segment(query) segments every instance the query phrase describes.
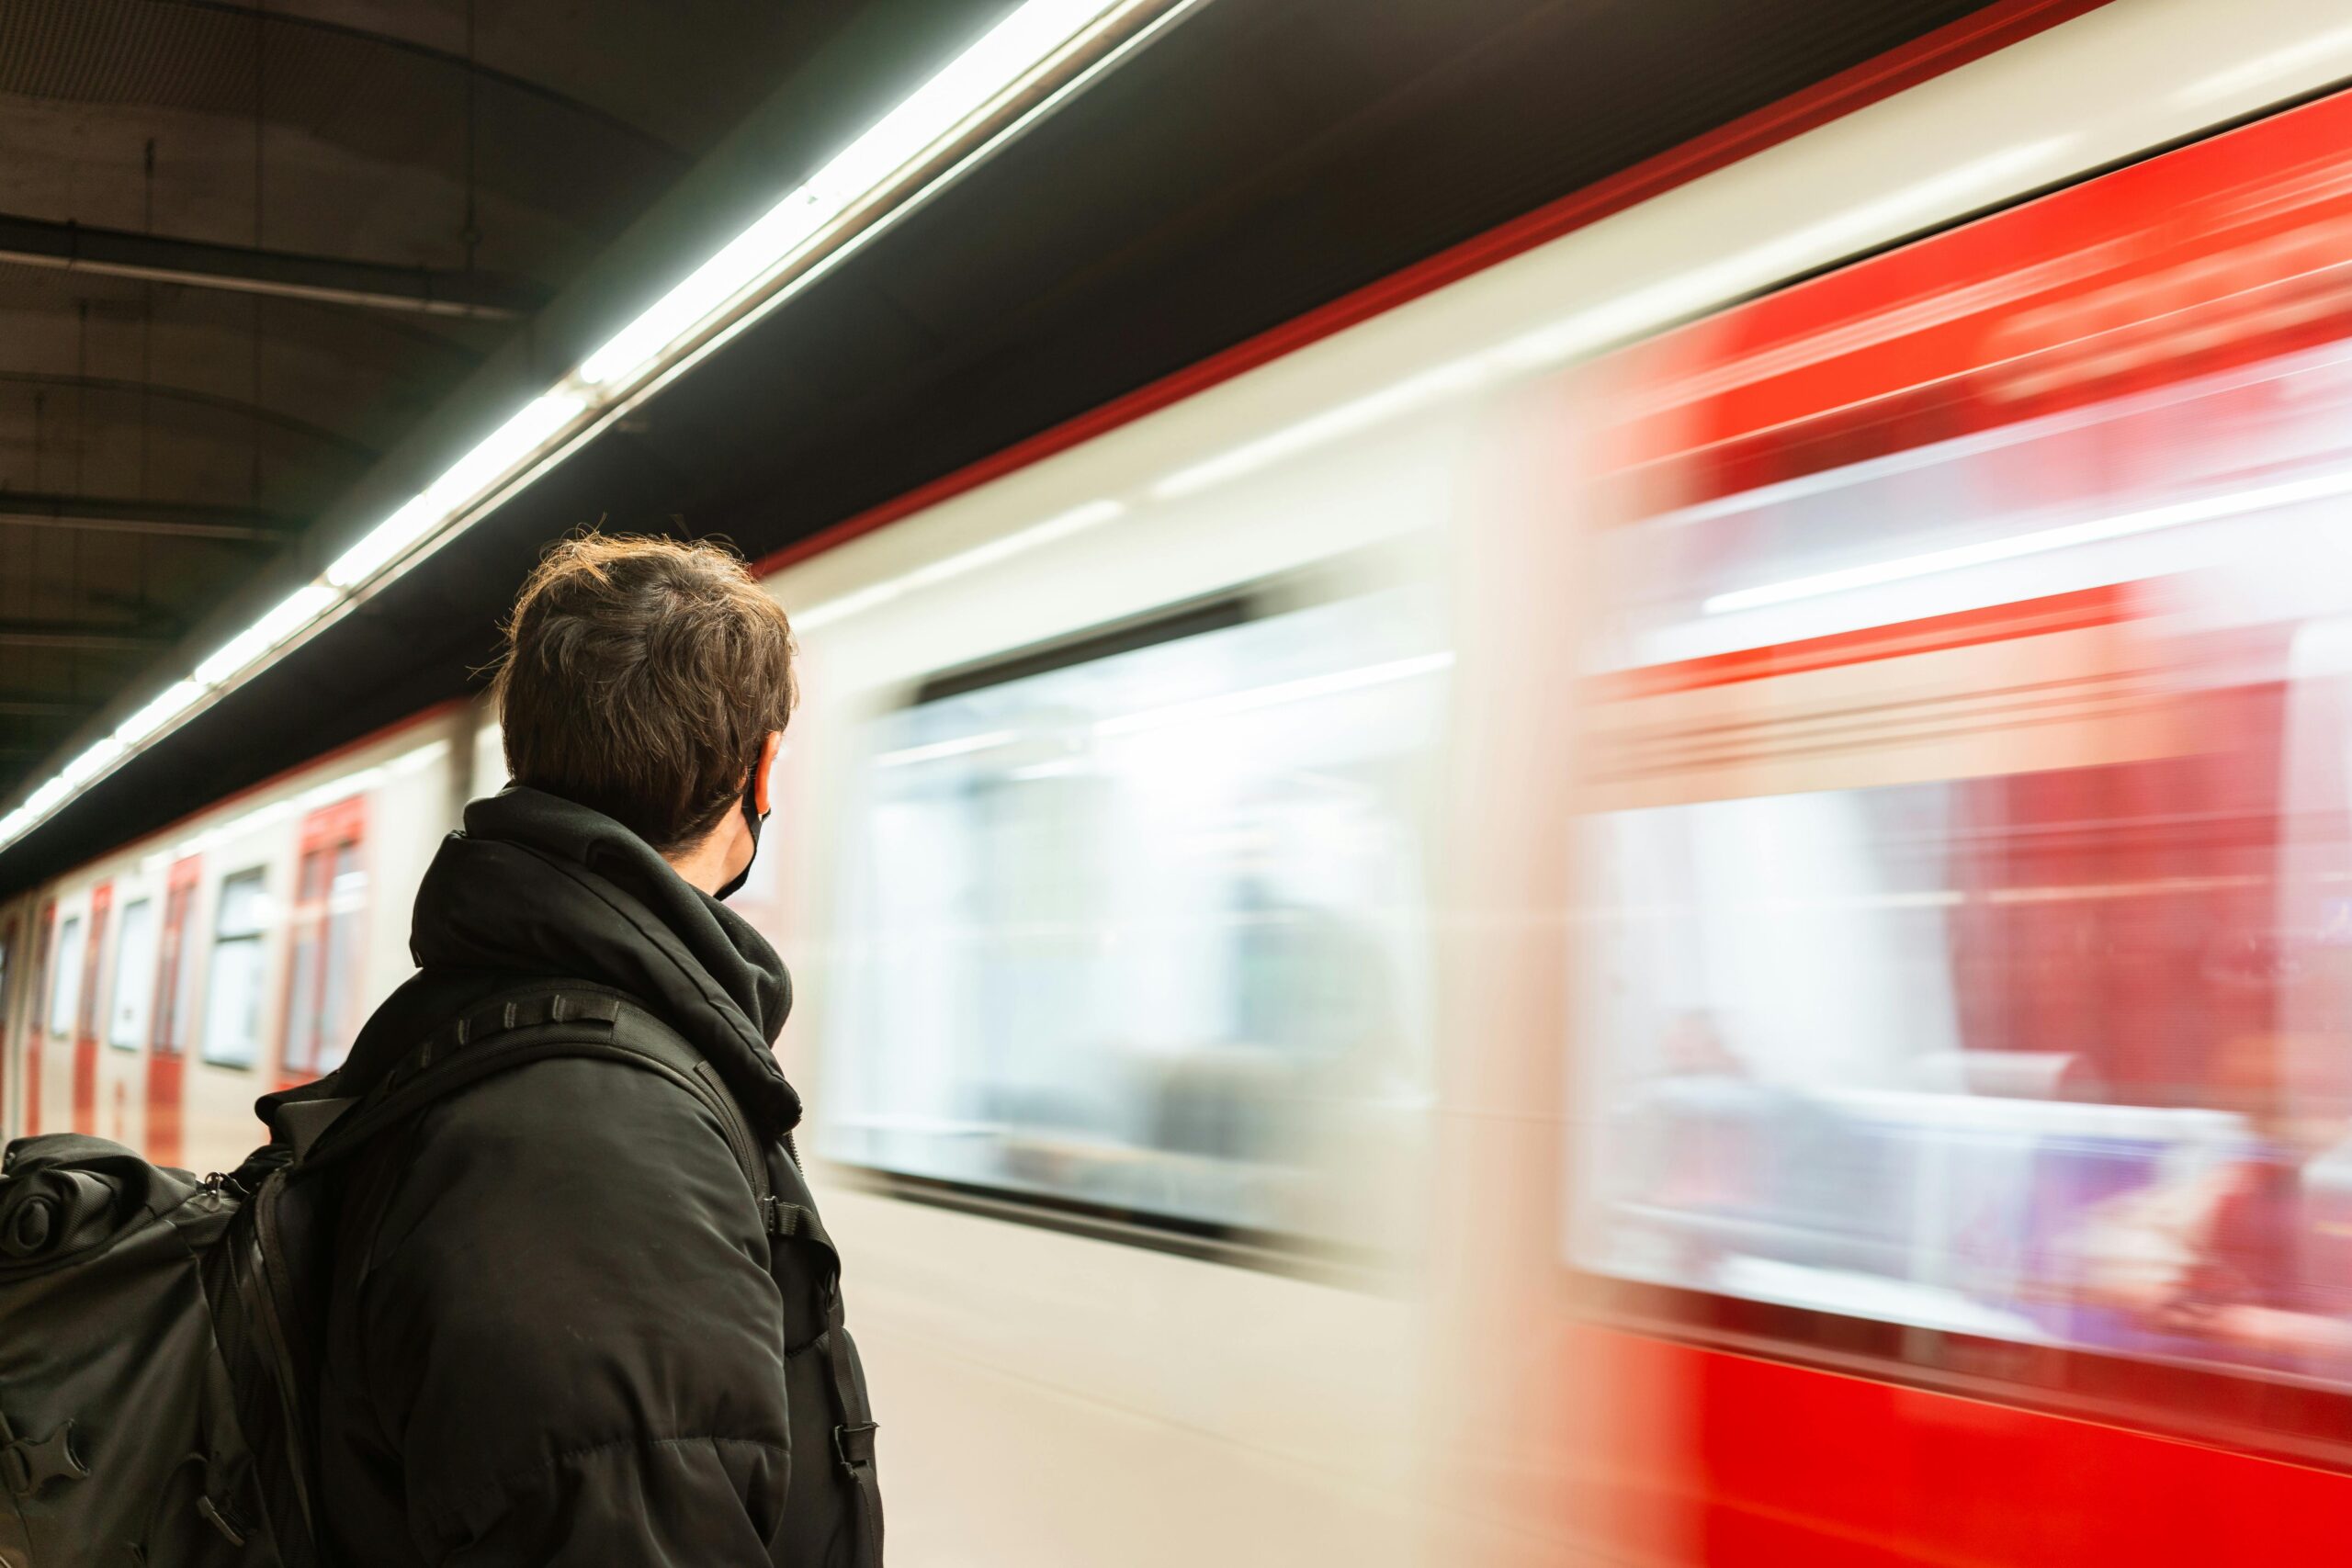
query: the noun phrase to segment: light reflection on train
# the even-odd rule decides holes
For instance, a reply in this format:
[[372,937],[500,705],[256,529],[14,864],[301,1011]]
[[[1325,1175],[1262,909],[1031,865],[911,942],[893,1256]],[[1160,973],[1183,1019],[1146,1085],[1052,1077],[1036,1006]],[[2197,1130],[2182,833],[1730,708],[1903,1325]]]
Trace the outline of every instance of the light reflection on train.
[[[2352,1472],[2352,529],[2351,97],[2323,98],[1747,301],[1717,256],[1725,231],[1802,269],[2203,129],[2235,111],[2209,84],[2337,46],[2329,6],[2170,3],[2106,9],[897,525],[780,565],[769,581],[803,627],[807,697],[778,778],[778,826],[740,903],[794,962],[802,1002],[786,1036],[883,1410],[900,1564],[2296,1562],[2340,1549]],[[203,1165],[242,1153],[254,1093],[333,1066],[366,1007],[402,976],[406,899],[458,803],[503,780],[488,716],[453,705],[0,907],[0,1029],[11,1130],[86,1128]],[[1694,276],[1714,312],[1580,366],[1532,366],[1529,328],[1681,297]],[[2082,94],[2091,77],[2135,82],[2129,104]]]

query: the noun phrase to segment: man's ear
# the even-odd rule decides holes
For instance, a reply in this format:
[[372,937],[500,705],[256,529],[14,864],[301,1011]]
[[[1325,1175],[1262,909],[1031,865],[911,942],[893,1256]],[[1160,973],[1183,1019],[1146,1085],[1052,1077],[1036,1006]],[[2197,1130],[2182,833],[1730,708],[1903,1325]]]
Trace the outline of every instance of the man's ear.
[[764,741],[755,765],[752,784],[752,802],[755,812],[763,816],[770,811],[770,780],[782,741],[782,731],[770,732]]

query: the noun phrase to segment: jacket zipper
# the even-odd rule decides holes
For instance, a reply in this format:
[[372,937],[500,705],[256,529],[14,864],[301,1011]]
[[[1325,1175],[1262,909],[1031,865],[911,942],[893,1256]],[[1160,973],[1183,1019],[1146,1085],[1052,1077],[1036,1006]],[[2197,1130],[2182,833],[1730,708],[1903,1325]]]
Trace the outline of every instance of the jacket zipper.
[[283,1175],[273,1172],[254,1198],[254,1248],[258,1265],[248,1259],[247,1270],[254,1278],[250,1297],[262,1330],[258,1336],[268,1358],[278,1398],[286,1445],[285,1463],[306,1530],[315,1530],[307,1479],[308,1431],[300,1415],[297,1378],[277,1302],[278,1283],[290,1278],[275,1219]]

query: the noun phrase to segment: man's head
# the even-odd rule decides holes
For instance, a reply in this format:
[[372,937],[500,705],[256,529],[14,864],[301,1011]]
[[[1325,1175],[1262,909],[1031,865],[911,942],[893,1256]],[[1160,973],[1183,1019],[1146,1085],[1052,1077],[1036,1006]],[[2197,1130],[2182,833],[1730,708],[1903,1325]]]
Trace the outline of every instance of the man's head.
[[506,645],[493,683],[509,770],[515,782],[589,806],[631,829],[696,884],[721,885],[751,862],[751,831],[738,807],[750,787],[763,796],[767,764],[797,700],[791,631],[782,608],[758,588],[737,556],[714,544],[588,533],[567,539],[550,549],[523,587],[505,627]]

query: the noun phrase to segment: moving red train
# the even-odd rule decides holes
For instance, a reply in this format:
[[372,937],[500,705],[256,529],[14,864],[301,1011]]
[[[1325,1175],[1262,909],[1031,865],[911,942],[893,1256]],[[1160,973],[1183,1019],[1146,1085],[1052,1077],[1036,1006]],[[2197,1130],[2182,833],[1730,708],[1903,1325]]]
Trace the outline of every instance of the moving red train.
[[[899,1564],[2270,1563],[2331,1561],[2352,1535],[2352,26],[2319,0],[2121,0],[2004,6],[1377,291],[767,564],[806,643],[808,697],[782,768],[776,835],[744,903],[793,960],[804,999],[782,1046],[804,1088],[885,1422]],[[492,715],[441,708],[0,906],[0,1100],[11,1132],[80,1126],[203,1166],[242,1152],[254,1094],[334,1066],[365,1009],[402,976],[405,904],[458,802],[502,781]]]

